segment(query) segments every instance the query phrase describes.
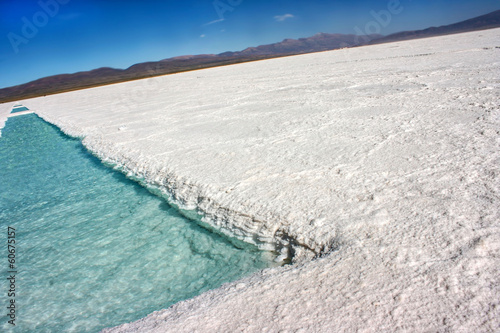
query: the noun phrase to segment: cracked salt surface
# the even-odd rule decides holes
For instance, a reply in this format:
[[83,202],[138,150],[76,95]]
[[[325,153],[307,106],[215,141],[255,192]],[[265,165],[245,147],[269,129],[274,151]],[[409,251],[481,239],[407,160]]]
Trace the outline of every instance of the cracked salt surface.
[[225,232],[264,248],[281,251],[284,259],[294,254],[295,265],[269,269],[154,313],[141,320],[107,330],[113,332],[305,331],[310,332],[354,331],[472,331],[491,332],[500,330],[500,229],[500,111],[499,107],[500,29],[282,58],[179,74],[23,101],[22,103],[72,136],[85,137],[83,144],[100,156],[166,190],[179,205],[204,211],[206,222]]

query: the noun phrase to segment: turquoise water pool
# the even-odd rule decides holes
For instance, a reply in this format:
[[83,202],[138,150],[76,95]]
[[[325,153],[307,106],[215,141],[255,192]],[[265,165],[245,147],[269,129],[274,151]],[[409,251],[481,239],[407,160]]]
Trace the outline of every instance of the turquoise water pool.
[[11,113],[13,113],[25,111],[29,111],[30,110],[26,107],[22,106],[16,106],[12,109]]
[[[3,314],[0,331],[31,332],[96,332],[103,328],[139,319],[153,312],[266,267],[270,264],[268,253],[261,252],[251,247],[239,249],[226,239],[209,232],[182,216],[163,200],[121,174],[105,166],[85,150],[80,141],[66,136],[55,127],[46,123],[33,114],[9,118],[0,138],[0,215],[2,247],[6,249],[8,227],[16,228],[16,328],[8,323],[9,318]],[[4,286],[2,293],[7,296],[8,261],[5,253],[0,269]],[[2,297],[5,313],[9,298]]]

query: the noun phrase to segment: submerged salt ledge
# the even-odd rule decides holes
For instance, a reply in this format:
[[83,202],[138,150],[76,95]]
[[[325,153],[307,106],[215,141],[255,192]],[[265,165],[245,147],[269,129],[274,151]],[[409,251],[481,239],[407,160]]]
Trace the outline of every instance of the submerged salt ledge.
[[107,330],[113,332],[308,331],[318,332],[351,331],[497,331],[500,327],[500,211],[500,112],[499,107],[500,29],[284,58],[173,75],[23,101],[25,105],[72,136],[84,137],[84,144],[97,155],[163,188],[180,204],[204,210],[213,225],[255,243],[297,249],[297,258],[308,258],[332,248],[338,249],[323,257],[261,272],[153,314],[136,322]]
[[287,233],[286,229],[280,227],[279,217],[269,212],[264,216],[258,213],[253,216],[243,213],[240,206],[227,201],[219,202],[219,195],[213,195],[221,191],[206,185],[199,185],[188,180],[187,177],[179,176],[173,171],[160,164],[160,166],[141,152],[122,150],[104,139],[101,135],[83,131],[75,125],[62,122],[39,110],[37,114],[46,121],[60,127],[65,134],[74,137],[81,138],[85,147],[103,161],[132,178],[140,179],[143,184],[160,190],[169,203],[184,210],[197,210],[202,216],[201,221],[216,230],[228,236],[256,246],[262,250],[275,252],[280,254],[275,260],[279,262],[288,262],[292,259],[296,261],[317,256],[330,250],[331,241],[326,245],[316,244],[312,241],[301,243]]
[[[0,176],[2,188],[8,190],[0,196],[0,221],[22,231],[19,240],[22,265],[22,292],[17,295],[16,304],[22,304],[22,315],[16,322],[15,330],[19,332],[95,332],[100,329],[139,319],[154,311],[221,285],[225,281],[232,281],[269,266],[273,256],[240,243],[229,244],[226,240],[205,231],[180,216],[177,211],[144,189],[98,163],[82,149],[80,142],[64,136],[55,128],[34,115],[9,118],[0,143]],[[0,332],[9,332],[11,325],[5,321],[0,324]]]

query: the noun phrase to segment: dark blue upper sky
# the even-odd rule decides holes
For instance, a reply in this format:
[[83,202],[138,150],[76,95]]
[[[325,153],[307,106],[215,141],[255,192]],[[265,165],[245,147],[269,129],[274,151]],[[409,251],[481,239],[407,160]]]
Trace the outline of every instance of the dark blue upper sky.
[[[218,53],[239,50],[252,46],[280,41],[285,38],[308,37],[319,32],[338,33],[372,33],[367,28],[380,30],[381,35],[404,30],[411,30],[452,23],[500,9],[500,0],[290,0],[142,0],[0,0],[0,88],[23,83],[49,75],[74,72],[102,67],[126,68],[135,63],[162,59],[185,54]],[[381,15],[378,23],[373,13],[387,12],[389,6],[392,10],[391,16]]]

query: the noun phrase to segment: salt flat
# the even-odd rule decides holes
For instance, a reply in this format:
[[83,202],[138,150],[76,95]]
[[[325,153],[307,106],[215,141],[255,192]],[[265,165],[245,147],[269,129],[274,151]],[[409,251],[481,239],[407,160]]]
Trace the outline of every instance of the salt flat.
[[[205,214],[204,221],[229,234],[267,249],[281,251],[281,259],[293,258],[294,265],[272,268],[152,314],[141,320],[106,331],[111,332],[342,332],[418,331],[491,332],[500,330],[500,29],[282,58],[178,74],[21,101],[26,106],[70,135],[84,138],[83,143],[99,157],[165,191],[182,208],[196,208]],[[0,114],[12,106],[0,104]]]

